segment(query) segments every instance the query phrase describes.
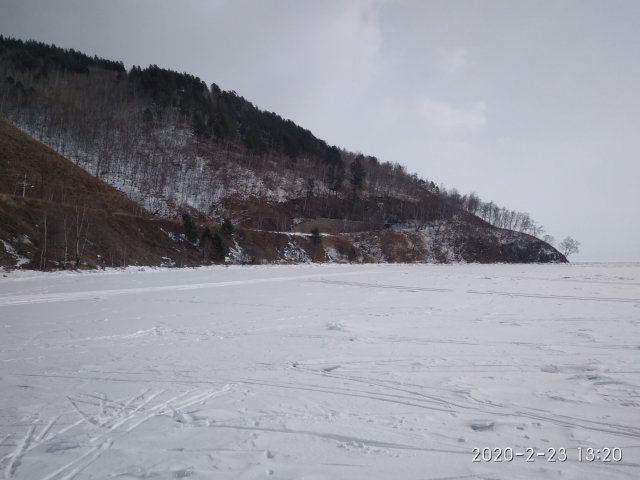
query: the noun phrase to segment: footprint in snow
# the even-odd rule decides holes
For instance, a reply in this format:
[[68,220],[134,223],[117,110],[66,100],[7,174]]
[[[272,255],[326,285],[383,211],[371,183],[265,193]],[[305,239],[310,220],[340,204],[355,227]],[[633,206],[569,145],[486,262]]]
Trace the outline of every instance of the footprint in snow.
[[189,468],[184,468],[172,471],[173,477],[174,478],[178,479],[181,478],[187,478],[192,476],[194,472],[194,471],[193,467],[187,467]]
[[552,364],[551,364],[541,367],[540,371],[547,373],[556,373],[560,372],[560,367],[557,366]]
[[341,365],[334,365],[336,366],[331,366],[323,368],[322,371],[323,372],[328,373],[333,371],[341,367],[339,366]]
[[171,418],[175,421],[182,424],[186,425],[201,426],[210,426],[213,421],[205,417],[197,416],[191,413],[184,413],[179,411],[175,409],[169,404],[169,408],[171,411]]
[[495,421],[485,421],[479,420],[481,421],[475,421],[471,422],[469,426],[472,430],[481,432],[488,431],[493,431],[495,425]]

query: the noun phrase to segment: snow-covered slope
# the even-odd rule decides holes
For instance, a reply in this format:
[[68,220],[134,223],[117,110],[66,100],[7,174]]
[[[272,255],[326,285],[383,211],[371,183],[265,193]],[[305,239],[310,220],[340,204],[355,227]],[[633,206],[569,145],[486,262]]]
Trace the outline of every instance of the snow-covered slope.
[[[572,478],[637,478],[640,471],[640,375],[637,368],[639,347],[640,265],[363,265],[310,265],[87,273],[12,272],[0,278],[0,458],[4,478],[57,480],[101,478],[295,479],[482,478],[507,479]],[[526,454],[509,462],[473,462],[473,448],[498,447]],[[587,461],[587,449],[621,448],[622,462]],[[528,447],[546,455],[527,463]],[[547,461],[554,448],[556,462]]]

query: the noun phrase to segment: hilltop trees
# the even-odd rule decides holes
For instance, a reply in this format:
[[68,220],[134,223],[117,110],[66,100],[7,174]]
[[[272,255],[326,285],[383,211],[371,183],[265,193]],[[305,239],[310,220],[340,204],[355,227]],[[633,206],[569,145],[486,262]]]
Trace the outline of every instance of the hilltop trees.
[[345,172],[344,163],[340,162],[330,167],[327,178],[327,184],[328,188],[334,192],[336,196],[337,196],[341,189],[344,182],[345,176]]
[[487,202],[483,202],[475,192],[462,196],[454,189],[447,191],[443,188],[437,190],[451,203],[482,219],[496,227],[504,229],[517,231],[539,237],[544,233],[544,227],[538,224],[532,219],[528,213],[519,212],[502,207],[500,207],[491,201]]
[[350,166],[350,174],[351,172],[350,182],[356,192],[362,189],[364,184],[365,176],[365,170],[362,161],[364,160],[364,156],[360,154],[354,159]]
[[89,74],[90,68],[97,67],[120,74],[125,74],[125,69],[123,63],[86,55],[72,49],[64,49],[32,40],[24,41],[7,37],[0,36],[0,56],[8,56],[20,72],[28,72],[40,77],[46,77],[57,69],[78,74]]

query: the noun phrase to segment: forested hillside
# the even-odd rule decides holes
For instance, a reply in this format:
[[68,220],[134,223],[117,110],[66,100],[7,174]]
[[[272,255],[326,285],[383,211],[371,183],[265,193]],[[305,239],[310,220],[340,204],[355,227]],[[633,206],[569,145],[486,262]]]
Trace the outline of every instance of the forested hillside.
[[[0,37],[0,115],[102,181],[111,185],[156,218],[176,219],[187,213],[201,223],[219,222],[228,217],[238,227],[265,232],[309,231],[315,227],[326,233],[356,233],[390,231],[420,234],[430,246],[445,242],[454,254],[430,257],[425,252],[398,256],[404,260],[427,261],[473,260],[478,261],[565,261],[563,257],[547,244],[545,255],[514,254],[508,249],[495,249],[503,240],[485,240],[480,247],[470,239],[498,234],[512,243],[531,244],[530,235],[541,235],[542,229],[525,214],[511,211],[480,200],[475,194],[463,195],[407,172],[401,164],[378,161],[377,157],[344,151],[315,137],[311,132],[271,112],[265,112],[232,91],[224,91],[193,76],[152,66],[126,71],[123,64],[31,41],[26,42]],[[18,165],[10,174],[9,184],[47,182],[46,175]]]

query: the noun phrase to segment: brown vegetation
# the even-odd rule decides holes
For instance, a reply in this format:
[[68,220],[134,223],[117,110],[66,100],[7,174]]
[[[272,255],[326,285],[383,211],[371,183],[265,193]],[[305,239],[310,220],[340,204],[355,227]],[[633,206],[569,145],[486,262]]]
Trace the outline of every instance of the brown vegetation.
[[[102,267],[106,266],[175,264],[180,265],[195,265],[199,263],[198,252],[186,243],[171,240],[169,233],[179,238],[182,226],[176,221],[154,219],[136,204],[127,199],[118,192],[46,147],[5,122],[0,120],[0,218],[0,238],[11,243],[18,253],[30,260],[29,267],[41,269]],[[16,261],[0,246],[0,265],[12,266]]]

